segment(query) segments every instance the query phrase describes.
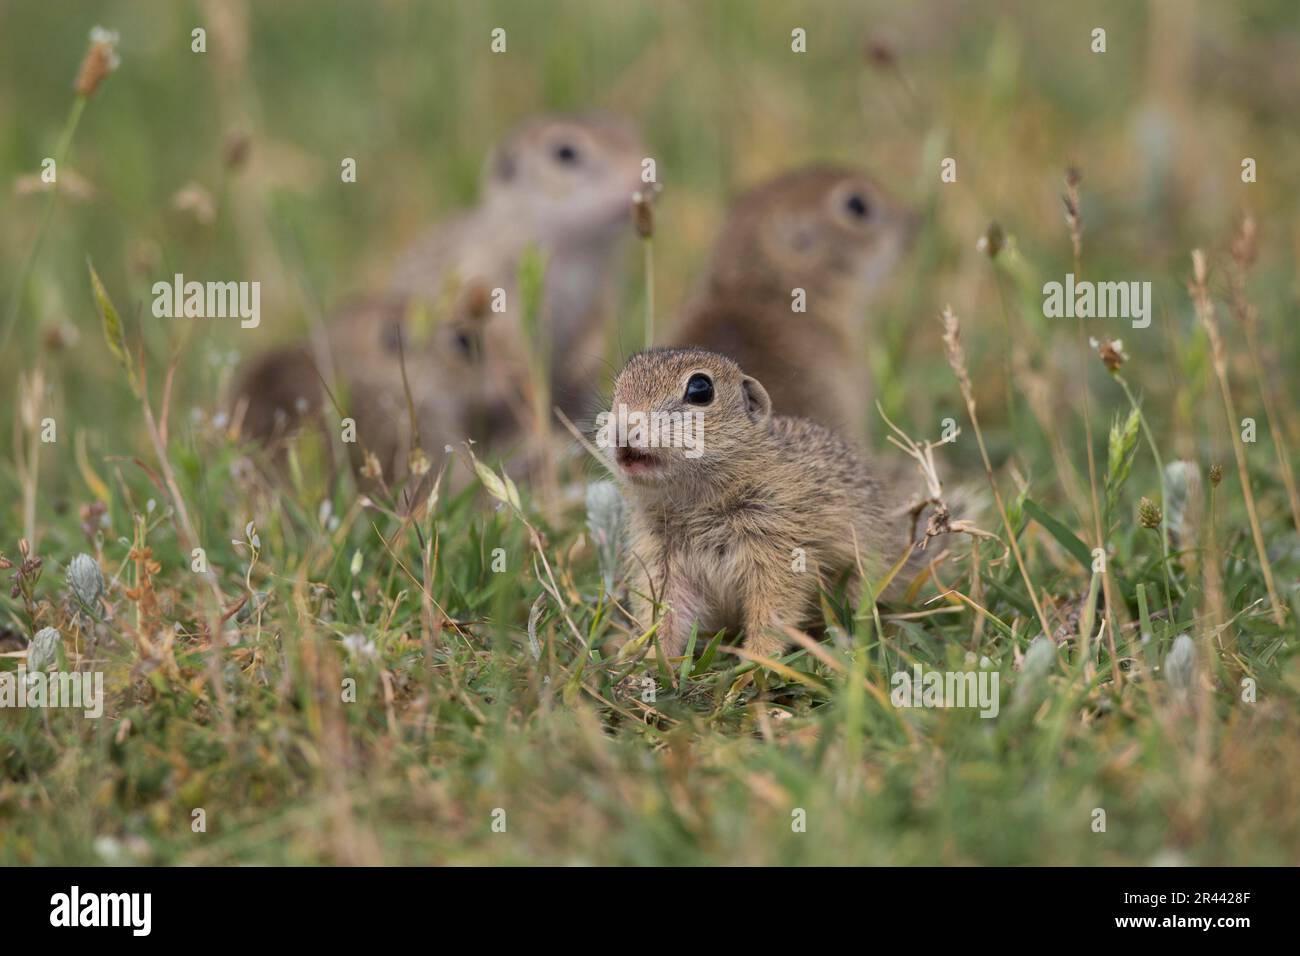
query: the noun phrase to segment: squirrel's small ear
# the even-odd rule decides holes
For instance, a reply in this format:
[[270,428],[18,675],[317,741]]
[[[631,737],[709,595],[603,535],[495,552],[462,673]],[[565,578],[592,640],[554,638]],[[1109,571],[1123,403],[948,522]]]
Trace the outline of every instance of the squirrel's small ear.
[[759,424],[771,417],[771,400],[766,390],[758,380],[746,375],[742,380],[742,392],[744,397],[746,411],[752,421]]

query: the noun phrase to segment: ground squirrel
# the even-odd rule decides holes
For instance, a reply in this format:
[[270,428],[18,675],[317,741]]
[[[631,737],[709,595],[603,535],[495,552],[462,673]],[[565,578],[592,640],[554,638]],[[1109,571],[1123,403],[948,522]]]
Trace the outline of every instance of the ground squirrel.
[[[860,568],[876,583],[903,553],[913,531],[906,497],[879,478],[848,441],[810,420],[771,416],[772,404],[765,387],[729,358],[699,349],[655,349],[633,355],[616,379],[612,411],[597,442],[605,447],[629,505],[627,549],[633,612],[641,628],[649,628],[657,607],[667,607],[657,635],[666,654],[680,656],[695,622],[703,635],[725,628],[745,633],[745,648],[765,656],[779,655],[788,640],[783,628],[803,626],[814,617],[819,586],[832,587],[840,575]],[[627,422],[624,435],[614,423]]]
[[767,385],[776,413],[808,418],[860,442],[869,422],[870,390],[866,358],[868,333],[864,314],[871,298],[907,247],[916,228],[916,217],[892,199],[863,171],[818,165],[789,172],[750,190],[734,203],[716,244],[712,268],[700,296],[689,307],[670,341],[676,346],[704,348],[730,356]]
[[[341,403],[341,417],[354,419],[356,441],[349,446],[355,465],[362,466],[366,452],[373,453],[386,479],[407,474],[412,435],[402,371],[403,360],[418,426],[415,438],[435,466],[448,444],[456,446],[476,433],[479,422],[509,399],[496,389],[509,387],[509,377],[490,370],[482,339],[486,317],[460,308],[425,332],[418,329],[421,323],[410,316],[419,304],[397,297],[372,296],[354,299],[340,308],[325,333],[336,376],[334,398]],[[332,376],[318,371],[317,356],[309,345],[293,345],[266,354],[249,363],[236,387],[232,406],[242,434],[274,448],[306,421],[319,424],[328,399],[322,384]]]
[[[583,414],[604,354],[604,330],[617,280],[618,238],[629,230],[632,192],[639,186],[640,150],[636,132],[618,120],[599,116],[557,117],[528,120],[494,150],[485,169],[482,202],[472,210],[431,230],[401,257],[388,293],[355,300],[334,314],[327,328],[328,357],[307,346],[290,346],[259,357],[247,367],[235,391],[235,406],[247,435],[269,442],[288,433],[325,401],[317,359],[328,358],[339,379],[343,414],[357,420],[356,449],[374,451],[387,478],[403,477],[410,449],[410,428],[401,364],[403,358],[417,416],[420,447],[436,462],[445,447],[472,438],[498,452],[524,442],[530,377],[516,285],[520,257],[529,246],[538,246],[546,261],[543,307],[553,333],[553,399],[572,414]],[[504,290],[504,315],[495,313],[495,289]]]
[[439,302],[449,283],[475,281],[505,292],[506,313],[490,327],[484,348],[522,361],[523,324],[516,282],[521,254],[534,245],[544,256],[543,318],[551,330],[551,399],[572,417],[589,416],[600,391],[593,387],[605,358],[606,332],[619,282],[622,239],[630,233],[633,194],[640,189],[643,148],[631,124],[606,115],[542,116],[523,123],[494,149],[485,166],[481,204],[467,214],[430,230],[402,255],[392,278],[391,292]]

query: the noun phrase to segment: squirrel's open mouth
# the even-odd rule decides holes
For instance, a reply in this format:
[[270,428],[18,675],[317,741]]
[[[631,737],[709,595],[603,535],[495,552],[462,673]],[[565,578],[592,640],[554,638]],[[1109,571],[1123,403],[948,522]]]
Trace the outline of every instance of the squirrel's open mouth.
[[645,475],[654,471],[663,465],[663,459],[649,451],[627,446],[619,446],[616,453],[616,460],[625,474],[631,476]]

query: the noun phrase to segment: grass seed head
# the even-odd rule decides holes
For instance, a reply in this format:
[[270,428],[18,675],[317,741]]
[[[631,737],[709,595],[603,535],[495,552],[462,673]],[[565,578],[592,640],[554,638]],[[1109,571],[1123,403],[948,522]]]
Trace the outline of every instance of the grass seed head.
[[1062,198],[1065,209],[1065,216],[1071,240],[1073,253],[1076,265],[1081,255],[1082,237],[1082,222],[1079,189],[1082,179],[1081,173],[1077,167],[1070,165],[1065,172],[1065,180],[1066,192]]
[[427,454],[417,445],[411,449],[408,458],[408,469],[412,476],[416,478],[421,478],[428,473],[431,467],[431,461]]
[[1117,372],[1128,358],[1122,347],[1122,340],[1098,340],[1090,337],[1090,345],[1097,350],[1099,356],[1106,368],[1112,373]]
[[946,306],[942,314],[942,320],[944,328],[943,338],[947,360],[957,379],[964,399],[968,406],[973,404],[973,391],[967,367],[967,361],[960,339],[960,321],[952,311],[950,306]]
[[233,130],[227,136],[223,146],[222,159],[227,169],[237,170],[246,164],[251,150],[251,139],[247,133],[241,130]]
[[646,192],[638,191],[632,195],[633,208],[637,235],[644,240],[652,238],[654,231],[654,224],[653,209],[651,203],[651,198]]
[[1142,497],[1138,507],[1138,515],[1140,523],[1144,528],[1155,529],[1159,527],[1163,516],[1160,506],[1147,497]]
[[1238,267],[1243,273],[1249,270],[1256,260],[1258,254],[1256,221],[1251,214],[1245,212],[1240,219],[1237,231],[1232,240],[1230,250],[1232,256]]
[[995,221],[991,221],[985,231],[977,241],[976,249],[991,259],[995,259],[1005,245],[1005,235],[999,223]]
[[96,93],[107,76],[118,68],[120,61],[117,52],[119,37],[117,32],[97,26],[92,29],[90,36],[90,44],[81,63],[74,86],[75,91],[79,96],[90,98]]
[[1206,257],[1203,250],[1199,249],[1194,249],[1191,254],[1193,265],[1193,273],[1195,285],[1200,288],[1204,287],[1206,283],[1208,270]]

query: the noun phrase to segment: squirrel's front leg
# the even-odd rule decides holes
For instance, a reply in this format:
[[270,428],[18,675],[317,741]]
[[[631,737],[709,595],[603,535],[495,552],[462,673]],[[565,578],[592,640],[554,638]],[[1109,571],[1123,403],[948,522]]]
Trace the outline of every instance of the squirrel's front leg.
[[639,562],[630,575],[630,603],[637,625],[643,634],[658,620],[657,640],[667,657],[676,657],[683,653],[697,615],[703,610],[703,600],[699,591],[680,570],[670,567],[652,577]]
[[790,643],[785,628],[801,625],[802,612],[806,609],[808,595],[803,580],[795,578],[789,568],[773,568],[770,573],[755,575],[745,590],[741,624],[745,635],[743,646],[748,651],[769,658],[778,658]]
[[699,589],[679,573],[669,575],[665,584],[664,599],[667,607],[657,635],[660,646],[669,658],[683,655],[692,629],[704,611],[704,601]]

